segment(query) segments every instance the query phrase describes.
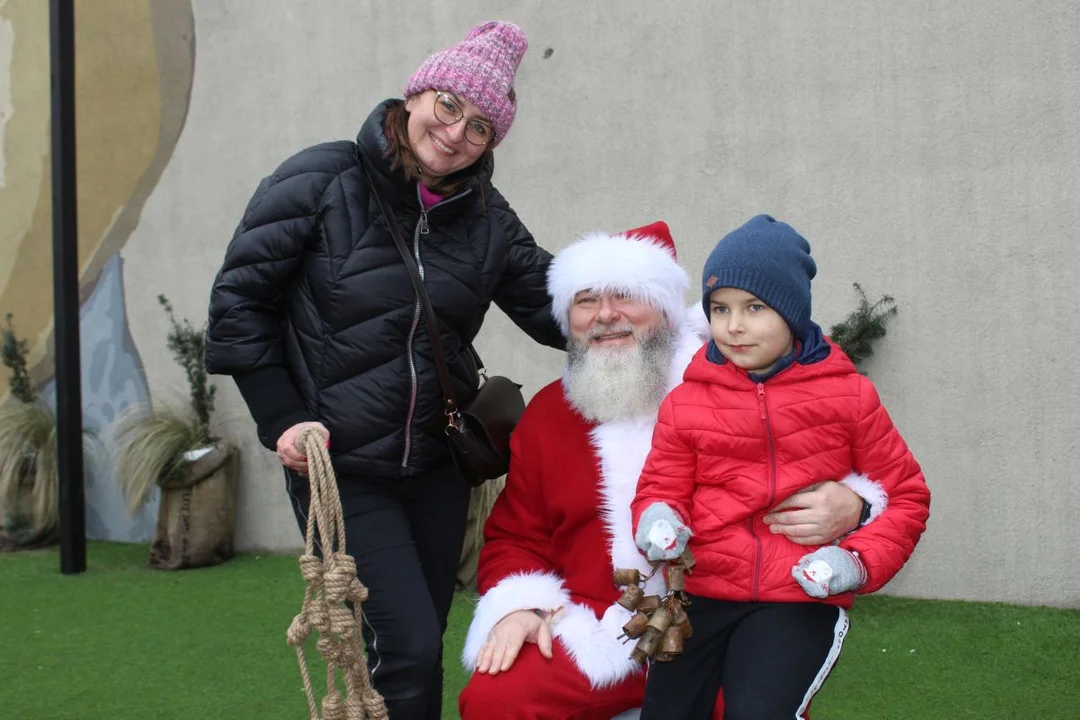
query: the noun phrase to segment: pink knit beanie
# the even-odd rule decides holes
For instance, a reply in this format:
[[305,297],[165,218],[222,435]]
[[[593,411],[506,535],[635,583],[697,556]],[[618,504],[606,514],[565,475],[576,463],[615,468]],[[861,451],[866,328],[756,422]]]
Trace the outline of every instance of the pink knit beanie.
[[516,95],[513,87],[516,70],[528,46],[527,39],[518,26],[508,22],[491,21],[472,28],[463,42],[431,55],[410,78],[405,89],[406,97],[431,89],[449,91],[471,102],[490,119],[496,134],[492,147],[502,141],[508,132],[516,114]]

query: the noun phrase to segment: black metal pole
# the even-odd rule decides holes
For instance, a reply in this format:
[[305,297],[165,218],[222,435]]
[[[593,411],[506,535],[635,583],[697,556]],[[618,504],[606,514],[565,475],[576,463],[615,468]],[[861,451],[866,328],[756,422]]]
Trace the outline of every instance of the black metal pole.
[[83,469],[81,395],[76,179],[75,96],[75,22],[73,0],[51,0],[50,12],[51,84],[51,128],[54,314],[56,406],[59,487],[59,518],[61,573],[66,574],[82,573],[86,568],[85,501]]

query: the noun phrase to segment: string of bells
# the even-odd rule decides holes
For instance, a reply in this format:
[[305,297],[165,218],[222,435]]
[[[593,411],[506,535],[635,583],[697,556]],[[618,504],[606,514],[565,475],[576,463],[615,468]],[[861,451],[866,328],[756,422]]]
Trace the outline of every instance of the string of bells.
[[[613,574],[614,585],[626,588],[617,603],[634,614],[623,627],[623,635],[619,637],[637,641],[629,657],[642,664],[651,659],[657,662],[669,662],[682,653],[684,640],[691,636],[692,628],[684,608],[690,604],[685,591],[685,575],[689,573],[695,562],[692,554],[689,548],[676,560],[653,564],[653,572],[644,577],[637,568],[617,568]],[[668,591],[666,595],[646,595],[642,585],[661,569],[666,575]]]

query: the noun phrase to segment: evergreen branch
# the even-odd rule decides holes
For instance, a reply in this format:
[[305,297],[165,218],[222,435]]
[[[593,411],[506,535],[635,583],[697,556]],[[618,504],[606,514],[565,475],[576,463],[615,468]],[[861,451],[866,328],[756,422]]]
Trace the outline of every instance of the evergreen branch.
[[18,339],[12,322],[13,314],[7,313],[5,327],[0,328],[0,361],[11,370],[9,385],[11,394],[26,404],[33,403],[37,397],[37,391],[30,380],[27,368],[28,344],[25,339]]
[[884,295],[871,305],[863,289],[858,283],[853,283],[854,287],[859,297],[858,306],[842,320],[830,328],[829,335],[841,348],[856,365],[873,355],[873,343],[885,336],[887,321],[898,313],[893,296]]
[[171,304],[164,295],[160,294],[157,301],[165,309],[170,325],[170,330],[167,336],[167,345],[177,363],[184,369],[189,387],[191,405],[197,419],[204,439],[208,442],[212,440],[209,431],[210,416],[213,412],[216,389],[210,382],[204,363],[205,329],[195,329],[186,318],[181,321],[176,320]]

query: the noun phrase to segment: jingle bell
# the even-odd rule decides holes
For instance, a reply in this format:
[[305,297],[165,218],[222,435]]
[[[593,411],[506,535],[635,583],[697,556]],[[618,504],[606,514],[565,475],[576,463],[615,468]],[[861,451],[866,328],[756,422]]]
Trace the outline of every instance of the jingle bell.
[[639,570],[635,568],[621,568],[615,570],[613,574],[613,581],[616,586],[639,585],[641,578],[641,574]]
[[629,639],[638,639],[644,632],[648,625],[649,619],[646,615],[639,611],[623,626],[623,632]]
[[628,610],[635,611],[644,595],[644,590],[640,587],[636,585],[628,585],[618,601],[618,604]]

